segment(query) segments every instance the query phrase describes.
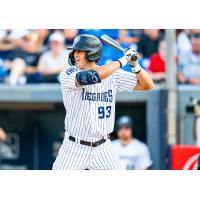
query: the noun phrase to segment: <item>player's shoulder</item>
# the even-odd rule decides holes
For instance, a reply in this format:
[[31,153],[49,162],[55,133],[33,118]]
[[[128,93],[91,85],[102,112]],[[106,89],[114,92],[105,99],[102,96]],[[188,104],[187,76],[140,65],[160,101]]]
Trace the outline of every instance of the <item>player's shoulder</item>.
[[66,66],[60,73],[59,78],[60,82],[64,82],[68,79],[66,79],[67,77],[70,78],[70,74],[71,75],[79,70],[78,69],[76,66]]
[[78,71],[79,69],[75,66],[69,66],[71,67],[67,67],[64,71],[65,74],[66,72],[66,75],[71,75],[73,73]]
[[60,73],[60,75],[63,75],[68,76],[72,74],[73,74],[73,73],[78,71],[78,68],[75,66],[66,66]]

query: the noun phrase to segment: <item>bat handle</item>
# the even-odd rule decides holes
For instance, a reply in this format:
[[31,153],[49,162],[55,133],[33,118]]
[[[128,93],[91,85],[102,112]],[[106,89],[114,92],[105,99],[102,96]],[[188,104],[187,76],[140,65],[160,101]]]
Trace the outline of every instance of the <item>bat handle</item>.
[[[138,56],[133,55],[131,59],[134,61],[136,61],[138,58]],[[130,48],[129,48],[127,48],[123,50],[124,55],[129,49],[130,51]]]
[[129,48],[125,48],[123,51],[124,55],[129,49]]

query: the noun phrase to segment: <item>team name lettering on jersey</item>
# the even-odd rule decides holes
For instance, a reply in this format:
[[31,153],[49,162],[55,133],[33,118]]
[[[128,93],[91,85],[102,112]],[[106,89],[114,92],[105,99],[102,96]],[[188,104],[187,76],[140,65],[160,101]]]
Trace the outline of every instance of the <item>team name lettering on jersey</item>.
[[86,88],[82,88],[82,100],[85,101],[83,100],[94,101],[99,101],[108,102],[112,102],[113,100],[113,94],[112,90],[108,90],[107,92],[99,93],[94,93],[88,92],[84,89]]
[[78,69],[74,67],[75,68],[70,68],[66,70],[66,74],[69,75],[76,71],[78,71]]

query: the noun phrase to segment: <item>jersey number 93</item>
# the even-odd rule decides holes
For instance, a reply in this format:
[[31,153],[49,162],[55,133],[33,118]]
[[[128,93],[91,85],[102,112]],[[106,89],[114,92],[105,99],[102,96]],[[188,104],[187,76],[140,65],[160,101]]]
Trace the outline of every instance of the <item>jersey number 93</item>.
[[99,119],[102,119],[106,117],[107,118],[109,118],[111,115],[111,108],[113,107],[109,106],[103,107],[102,105],[102,107],[98,107],[98,111]]

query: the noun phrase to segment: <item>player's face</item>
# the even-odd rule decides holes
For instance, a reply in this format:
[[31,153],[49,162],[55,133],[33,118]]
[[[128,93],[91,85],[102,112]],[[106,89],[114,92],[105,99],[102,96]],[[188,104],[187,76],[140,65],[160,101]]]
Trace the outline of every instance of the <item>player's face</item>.
[[123,127],[118,130],[118,135],[119,139],[123,142],[124,141],[129,141],[132,137],[132,129],[128,127]]
[[76,50],[74,54],[75,62],[76,62],[76,66],[81,69],[85,69],[85,68],[88,64],[88,62],[86,58],[86,52],[84,51]]

